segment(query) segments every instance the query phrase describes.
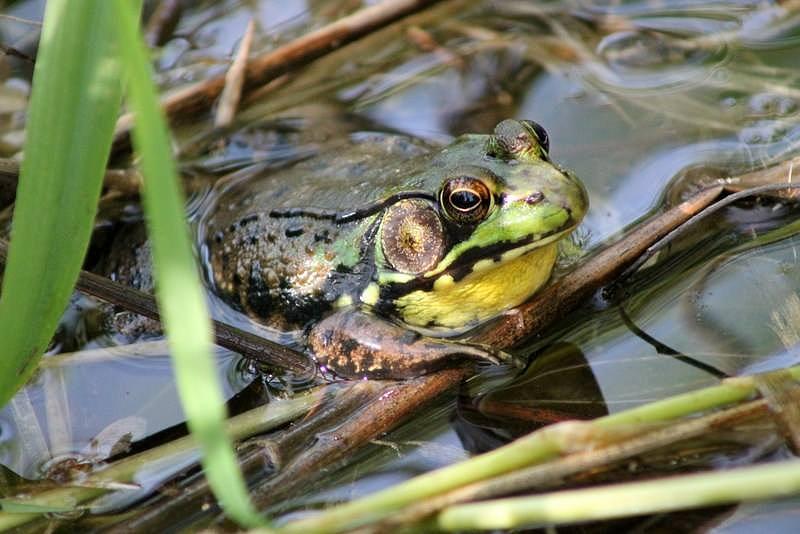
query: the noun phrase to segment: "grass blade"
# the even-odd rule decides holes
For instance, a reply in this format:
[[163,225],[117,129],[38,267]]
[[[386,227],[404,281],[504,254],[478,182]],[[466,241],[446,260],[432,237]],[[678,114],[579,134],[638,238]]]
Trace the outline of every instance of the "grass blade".
[[445,531],[514,530],[548,525],[553,527],[564,524],[610,519],[712,506],[793,496],[800,492],[800,460],[787,460],[775,463],[736,468],[719,472],[709,472],[658,478],[644,481],[624,483],[458,505],[449,508],[437,515],[437,526]]
[[11,241],[0,300],[0,345],[4,348],[0,364],[0,405],[5,404],[32,374],[55,329],[73,288],[87,247],[120,100],[119,72],[111,32],[110,5],[103,1],[69,2],[65,0],[47,1],[40,46],[35,69],[27,127],[27,139],[18,188]]
[[163,324],[167,332],[173,358],[178,388],[190,430],[202,449],[204,470],[211,486],[228,516],[245,525],[254,526],[262,521],[252,505],[230,443],[223,429],[225,415],[224,401],[211,354],[212,330],[184,216],[184,205],[170,148],[171,144],[160,108],[145,47],[139,32],[136,10],[130,0],[113,0],[113,4],[121,60],[126,71],[130,106],[137,117],[132,138],[141,158],[141,165],[144,177],[143,196],[152,249],[158,300]]

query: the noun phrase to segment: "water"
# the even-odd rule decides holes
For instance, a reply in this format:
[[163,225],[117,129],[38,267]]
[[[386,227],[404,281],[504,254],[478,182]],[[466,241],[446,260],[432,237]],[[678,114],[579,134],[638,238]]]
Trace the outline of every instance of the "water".
[[[182,126],[177,141],[187,161],[211,171],[232,170],[256,159],[278,165],[310,155],[332,138],[360,131],[400,132],[443,144],[464,132],[486,132],[505,117],[532,118],[548,129],[552,158],[582,177],[593,204],[581,231],[590,250],[692,188],[692,182],[757,168],[800,154],[800,8],[792,3],[741,1],[715,2],[445,2],[414,21],[434,46],[425,48],[408,28],[382,31],[299,71],[242,114],[240,127],[227,141],[208,134],[207,124]],[[719,377],[764,371],[798,363],[797,344],[798,239],[772,240],[771,233],[797,219],[797,209],[777,203],[752,202],[727,211],[629,281],[627,297],[618,303],[587,303],[522,351],[537,358],[521,376],[491,370],[465,386],[457,403],[449,397],[386,439],[400,443],[399,450],[377,446],[337,477],[338,487],[309,493],[297,507],[365,494],[474,452],[485,451],[555,419],[595,417],[715,383]],[[34,478],[46,455],[84,452],[90,440],[115,421],[123,421],[136,440],[181,422],[165,358],[126,356],[112,361],[58,367],[43,374],[27,391],[31,415],[43,426],[40,455],[20,452],[19,414],[0,413],[0,460],[17,474]],[[158,63],[161,86],[168,88],[222,71],[250,16],[258,22],[256,51],[330,21],[353,7],[345,2],[264,2],[226,2],[190,9]],[[745,506],[719,524],[718,532],[790,531],[795,504]],[[707,464],[730,465],[761,456],[786,453],[779,443],[752,441],[750,449],[713,449],[701,459]],[[236,360],[223,356],[221,367],[232,395],[253,377],[232,372]],[[45,398],[69,400],[50,414]],[[242,320],[216,301],[217,312],[232,320]],[[65,423],[47,425],[60,411],[70,414]],[[682,355],[677,359],[655,346],[653,339]],[[694,524],[714,525],[715,518],[701,514]],[[33,6],[36,2],[17,2],[12,9]],[[114,381],[131,393],[121,398]],[[52,444],[51,434],[70,437]]]

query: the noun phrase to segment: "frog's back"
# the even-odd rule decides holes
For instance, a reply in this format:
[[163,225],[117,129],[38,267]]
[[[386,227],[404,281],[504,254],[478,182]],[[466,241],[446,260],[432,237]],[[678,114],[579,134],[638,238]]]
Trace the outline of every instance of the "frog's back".
[[232,306],[258,318],[268,325],[282,329],[296,328],[321,316],[339,296],[367,283],[372,274],[372,262],[362,261],[368,252],[362,239],[374,223],[375,216],[361,217],[346,223],[335,222],[334,215],[375,201],[409,185],[401,182],[411,169],[424,164],[427,147],[402,136],[373,135],[363,137],[355,143],[345,143],[282,171],[264,173],[242,171],[220,183],[214,203],[206,209],[200,221],[200,235],[204,252],[207,257],[208,275],[218,294]]

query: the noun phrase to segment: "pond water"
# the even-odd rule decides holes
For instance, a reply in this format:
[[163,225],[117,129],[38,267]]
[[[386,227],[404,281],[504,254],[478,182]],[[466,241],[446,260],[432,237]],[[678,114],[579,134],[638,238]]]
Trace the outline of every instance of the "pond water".
[[[179,126],[176,139],[184,163],[205,172],[224,172],[258,160],[277,167],[310,156],[332,141],[366,131],[402,133],[441,145],[466,132],[488,133],[504,117],[534,119],[549,132],[552,158],[582,177],[592,205],[578,235],[588,253],[690,189],[691,183],[759,168],[800,155],[800,6],[797,2],[721,1],[526,2],[449,0],[437,4],[405,24],[380,31],[327,56],[283,80],[243,111],[233,132],[214,134],[203,119]],[[448,397],[386,438],[395,447],[373,446],[355,464],[333,476],[340,485],[312,491],[293,504],[293,511],[361,495],[498,445],[554,419],[595,417],[715,383],[720,377],[759,372],[798,364],[798,238],[784,229],[797,219],[797,207],[777,201],[749,201],[724,212],[631,279],[621,300],[593,299],[518,352],[536,357],[522,375],[491,369],[465,385],[456,403]],[[66,359],[47,368],[0,416],[0,462],[15,475],[35,479],[50,457],[86,452],[91,440],[106,429],[114,437],[129,432],[134,442],[180,424],[183,419],[171,385],[171,372],[163,350],[155,355],[109,353],[89,363]],[[254,50],[266,50],[350,12],[361,3],[329,0],[194,2],[155,60],[164,91],[223,72],[249,18],[257,22]],[[742,506],[733,513],[696,515],[687,524],[719,532],[790,531],[798,502]],[[0,91],[0,149],[8,156],[18,150],[28,67],[11,61]],[[778,440],[748,436],[738,448],[720,445],[684,462],[705,465],[735,465],[763,457],[791,454]],[[262,380],[228,353],[220,355],[220,370],[229,398],[255,381],[260,388],[250,403],[281,393],[286,384]],[[2,43],[13,45],[29,36],[32,30],[12,20],[0,20]],[[6,14],[37,19],[42,2],[6,2]],[[248,320],[215,300],[216,316],[258,332]],[[196,192],[190,203],[190,216],[208,199],[208,188]],[[673,461],[649,465],[654,472],[680,469]],[[597,526],[597,530],[614,530],[619,524]],[[97,352],[106,340],[88,346]],[[39,433],[26,431],[34,421]]]

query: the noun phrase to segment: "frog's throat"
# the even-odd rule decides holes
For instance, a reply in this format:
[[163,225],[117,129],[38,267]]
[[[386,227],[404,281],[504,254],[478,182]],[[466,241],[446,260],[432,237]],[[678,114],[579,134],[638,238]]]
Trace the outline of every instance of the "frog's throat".
[[429,290],[415,290],[397,299],[394,304],[399,317],[409,324],[419,326],[457,328],[484,321],[504,310],[519,305],[534,293],[549,279],[557,254],[558,244],[553,242],[527,251],[523,250],[520,256],[486,268],[477,268],[456,282],[451,275],[440,275]]

